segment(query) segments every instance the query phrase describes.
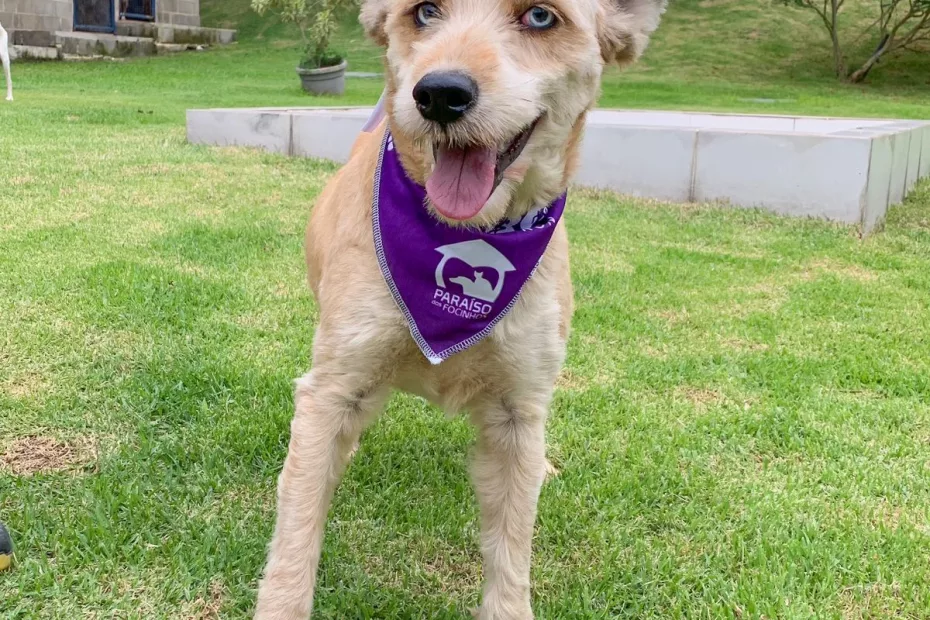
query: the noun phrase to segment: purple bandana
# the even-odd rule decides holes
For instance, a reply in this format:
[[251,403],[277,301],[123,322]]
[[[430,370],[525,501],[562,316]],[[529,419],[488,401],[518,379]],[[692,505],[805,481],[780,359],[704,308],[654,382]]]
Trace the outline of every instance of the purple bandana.
[[431,363],[436,364],[484,339],[514,305],[524,285],[533,274],[546,249],[564,209],[566,199],[564,195],[548,206],[533,210],[519,220],[501,223],[490,232],[449,226],[433,216],[425,206],[426,190],[408,178],[396,153],[390,133],[386,130],[375,178],[372,211],[374,239],[381,271],[397,305],[403,313],[414,340]]

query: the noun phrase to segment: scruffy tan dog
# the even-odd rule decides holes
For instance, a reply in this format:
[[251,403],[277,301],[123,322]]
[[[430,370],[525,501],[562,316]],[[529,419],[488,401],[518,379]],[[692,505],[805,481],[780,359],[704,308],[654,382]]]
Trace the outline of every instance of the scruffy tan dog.
[[559,222],[538,265],[509,311],[480,342],[436,365],[421,352],[380,268],[372,226],[374,185],[388,130],[406,176],[427,191],[428,200],[410,209],[425,209],[443,223],[486,230],[551,203],[564,193],[575,168],[587,110],[595,104],[605,64],[632,62],[641,54],[664,9],[666,0],[365,0],[360,18],[369,36],[386,48],[386,120],[372,133],[364,133],[356,140],[350,160],[326,187],[314,209],[305,241],[310,284],[321,309],[310,372],[297,381],[289,450],[279,482],[277,524],[259,591],[256,617],[265,620],[304,620],[311,611],[326,516],[335,490],[363,430],[376,418],[393,388],[424,396],[448,411],[467,411],[478,430],[472,476],[480,506],[485,583],[479,619],[532,619],[530,588],[531,545],[538,497],[546,469],[544,430],[548,409],[565,352],[573,303],[564,223]]

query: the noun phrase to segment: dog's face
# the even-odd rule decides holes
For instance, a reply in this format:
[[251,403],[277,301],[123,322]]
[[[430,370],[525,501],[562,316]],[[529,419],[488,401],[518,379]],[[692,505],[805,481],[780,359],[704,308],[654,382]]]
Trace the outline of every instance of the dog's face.
[[602,70],[607,61],[632,62],[642,53],[664,7],[664,0],[365,0],[360,18],[369,35],[386,48],[387,108],[392,132],[408,171],[426,186],[432,208],[446,220],[488,225],[544,201],[549,202],[564,188],[581,133],[584,114],[596,102]]

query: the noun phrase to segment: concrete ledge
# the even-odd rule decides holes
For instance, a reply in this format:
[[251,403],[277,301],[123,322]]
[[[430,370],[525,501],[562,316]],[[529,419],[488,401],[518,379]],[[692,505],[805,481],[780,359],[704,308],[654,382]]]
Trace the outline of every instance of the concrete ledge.
[[117,35],[151,38],[161,43],[178,44],[199,44],[203,45],[228,44],[234,43],[237,39],[237,30],[207,28],[196,26],[151,22],[142,22],[126,20],[122,20],[117,23]]
[[700,131],[696,150],[693,200],[702,202],[713,201],[726,201],[742,206],[761,206],[784,215],[821,217],[848,223],[856,223],[861,221],[861,201],[867,189],[870,158],[870,140],[861,138],[843,137],[826,140],[820,136],[803,134],[750,134],[733,131]]
[[156,54],[156,48],[154,40],[147,38],[74,31],[76,32],[56,32],[56,37],[63,54],[86,56],[100,55],[117,57],[150,56]]
[[918,172],[918,178],[930,177],[930,125],[923,128],[923,133],[921,154]]
[[[704,114],[641,111],[599,110],[590,113],[576,183],[634,195],[673,201],[721,201],[744,207],[758,207],[787,215],[816,217],[858,225],[867,233],[880,226],[890,205],[899,204],[920,179],[930,177],[930,122],[799,117]],[[345,162],[355,139],[370,114],[370,108],[267,108],[247,109],[189,110],[187,116],[188,141],[197,144],[256,147],[279,153]]]
[[292,115],[275,111],[237,110],[203,110],[188,112],[187,136],[189,141],[195,144],[207,144],[221,146],[244,146],[260,148],[275,153],[292,154],[291,140]]
[[9,48],[11,61],[22,60],[61,60],[61,50],[57,47],[19,45],[14,45]]
[[689,127],[671,128],[601,124],[589,124],[582,147],[580,165],[574,182],[581,185],[606,188],[640,197],[655,198],[677,202],[689,202],[692,198],[692,172],[694,151],[698,138],[698,130]]
[[[18,30],[10,32],[10,40],[12,45],[16,45],[34,47],[52,47],[56,44],[55,36],[53,32],[38,30]],[[3,0],[0,0],[1,5]]]
[[237,30],[206,28],[198,26],[182,25],[177,24],[173,25],[158,24],[156,39],[166,43],[189,44],[230,44],[237,41]]

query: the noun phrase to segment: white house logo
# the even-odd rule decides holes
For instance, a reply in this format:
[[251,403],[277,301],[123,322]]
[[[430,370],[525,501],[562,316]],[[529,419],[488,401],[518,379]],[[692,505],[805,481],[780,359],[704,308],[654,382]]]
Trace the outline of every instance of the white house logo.
[[[506,257],[484,240],[478,239],[446,245],[435,249],[443,256],[436,268],[435,277],[437,286],[431,303],[451,314],[466,318],[483,318],[492,311],[492,305],[501,294],[506,274],[517,269]],[[445,269],[450,259],[457,259],[467,264],[472,270],[472,278],[464,275],[449,278],[448,283],[445,277]],[[492,285],[485,275],[490,269],[496,272],[496,284]],[[463,294],[455,294],[449,290],[449,283],[459,286]]]

